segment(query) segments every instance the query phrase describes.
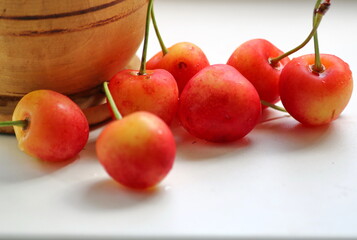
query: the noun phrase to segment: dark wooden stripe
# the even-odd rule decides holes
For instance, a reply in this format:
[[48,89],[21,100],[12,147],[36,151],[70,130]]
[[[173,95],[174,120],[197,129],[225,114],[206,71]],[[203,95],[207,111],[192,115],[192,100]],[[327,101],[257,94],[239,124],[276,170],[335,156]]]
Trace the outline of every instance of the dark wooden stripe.
[[[20,100],[22,96],[14,96],[0,95],[0,107],[7,106],[8,104],[8,102],[16,102]],[[24,95],[23,93],[22,95]]]
[[47,30],[21,31],[23,32],[13,32],[2,34],[4,36],[29,37],[41,36],[55,34],[74,32],[80,31],[88,29],[102,26],[110,23],[115,22],[132,14],[142,8],[146,3],[145,2],[142,6],[129,12],[124,15],[118,15],[111,17],[110,18],[101,20],[75,28],[63,28]]
[[122,2],[126,0],[113,0],[113,1],[97,6],[92,7],[85,9],[70,12],[60,13],[45,15],[39,15],[19,16],[0,16],[0,19],[13,20],[37,20],[50,19],[68,17],[85,14],[88,13],[104,9],[113,6]]

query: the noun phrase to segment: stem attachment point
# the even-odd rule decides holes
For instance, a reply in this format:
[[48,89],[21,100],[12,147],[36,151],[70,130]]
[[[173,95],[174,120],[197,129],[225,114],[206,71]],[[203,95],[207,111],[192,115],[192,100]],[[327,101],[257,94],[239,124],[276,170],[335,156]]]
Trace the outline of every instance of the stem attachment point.
[[16,126],[23,127],[21,128],[26,129],[29,125],[29,120],[27,119],[24,120],[10,121],[8,121],[0,122],[0,127]]

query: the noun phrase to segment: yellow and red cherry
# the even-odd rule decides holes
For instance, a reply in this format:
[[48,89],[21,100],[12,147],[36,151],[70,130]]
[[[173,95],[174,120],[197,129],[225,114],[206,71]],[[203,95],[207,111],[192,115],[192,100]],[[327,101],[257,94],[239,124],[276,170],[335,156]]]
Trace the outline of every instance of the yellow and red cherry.
[[150,112],[158,116],[168,124],[170,124],[176,114],[178,105],[178,90],[176,82],[172,75],[164,69],[156,69],[154,70],[147,70],[145,74],[139,74],[139,71],[135,70],[123,70],[116,74],[109,82],[109,88],[116,104],[120,110],[123,116],[139,111],[145,111]]
[[20,149],[29,155],[42,160],[50,162],[54,162],[68,160],[76,157],[86,144],[89,136],[89,126],[86,118],[79,106],[66,96],[51,90],[36,90],[25,95],[18,103],[13,113],[12,121],[6,123],[9,125],[14,125],[14,130],[18,143]]
[[321,54],[321,61],[324,67],[322,72],[315,72],[312,67],[314,63],[315,58],[314,54],[310,54],[293,59],[290,63],[286,65],[281,75],[280,82],[281,101],[286,110],[291,116],[304,125],[316,126],[326,124],[338,118],[349,102],[353,88],[353,83],[352,74],[349,65],[335,55]]
[[127,115],[123,119],[114,121],[109,124],[98,137],[96,145],[96,150],[99,161],[109,175],[120,184],[129,188],[138,189],[144,189],[154,187],[163,180],[172,168],[175,157],[176,147],[174,139],[170,129],[162,120],[155,115],[144,111],[140,111]]
[[227,64],[234,67],[254,85],[258,92],[261,99],[270,103],[275,103],[280,100],[279,87],[279,79],[282,69],[289,61],[288,56],[273,64],[269,60],[270,58],[282,55],[283,52],[267,40],[263,39],[252,39],[242,44],[233,52],[228,61]]
[[198,73],[188,82],[181,95],[180,98],[178,115],[182,126],[190,133],[196,137],[213,142],[227,142],[234,141],[243,137],[249,133],[254,128],[261,118],[261,105],[258,93],[252,84],[241,74],[236,69],[231,66],[223,64],[217,64],[205,68]]
[[192,43],[186,42],[179,42],[168,48],[168,52],[164,54],[161,50],[147,62],[147,69],[164,69],[171,73],[175,79],[177,83],[180,94],[181,93],[187,82],[198,72],[209,65],[209,61],[203,51],[196,45]]

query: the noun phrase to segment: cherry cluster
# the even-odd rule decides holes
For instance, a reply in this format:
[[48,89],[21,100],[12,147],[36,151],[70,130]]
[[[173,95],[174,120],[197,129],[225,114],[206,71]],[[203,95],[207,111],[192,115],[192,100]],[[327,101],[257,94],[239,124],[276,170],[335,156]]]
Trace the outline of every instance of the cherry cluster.
[[[149,0],[140,70],[129,69],[118,72],[110,81],[102,84],[106,93],[108,105],[114,120],[103,129],[96,142],[96,150],[99,161],[111,177],[128,188],[145,189],[157,185],[170,171],[174,163],[176,148],[174,137],[169,127],[170,123],[177,117],[183,128],[195,137],[212,142],[231,142],[246,136],[261,120],[262,111],[268,107],[287,112],[303,125],[316,126],[330,123],[338,117],[347,105],[351,96],[353,85],[352,74],[347,63],[336,56],[327,54],[320,54],[318,48],[317,29],[330,4],[329,0],[317,0],[313,14],[313,28],[304,42],[289,52],[284,53],[267,40],[261,39],[250,40],[240,45],[232,54],[226,64],[210,65],[208,59],[199,47],[189,42],[178,43],[169,48],[165,47],[158,29],[153,9],[153,0]],[[18,104],[13,115],[13,123],[20,148],[31,155],[47,161],[59,161],[74,157],[82,150],[88,139],[88,123],[80,109],[68,98],[58,93],[47,90],[38,90],[25,96]],[[162,50],[147,62],[146,57],[150,24],[151,19]],[[287,57],[304,47],[314,37],[315,53],[298,57],[291,60]],[[275,105],[280,100],[283,107]]]

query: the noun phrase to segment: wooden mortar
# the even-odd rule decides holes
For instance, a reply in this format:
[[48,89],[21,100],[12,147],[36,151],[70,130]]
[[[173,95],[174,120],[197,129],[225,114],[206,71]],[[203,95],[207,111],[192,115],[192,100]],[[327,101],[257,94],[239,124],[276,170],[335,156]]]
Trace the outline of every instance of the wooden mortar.
[[[146,12],[148,0],[62,0],[58,1],[50,0],[0,0],[0,121],[11,120],[11,115],[19,99],[28,92],[38,89],[51,89],[67,95],[73,99],[82,109],[93,108],[103,102],[102,83],[129,64],[132,68],[137,66],[137,59],[132,59],[141,43],[144,33]],[[107,111],[96,111],[85,111],[90,124],[94,124],[106,117]],[[0,132],[12,132],[12,128],[1,128]]]

